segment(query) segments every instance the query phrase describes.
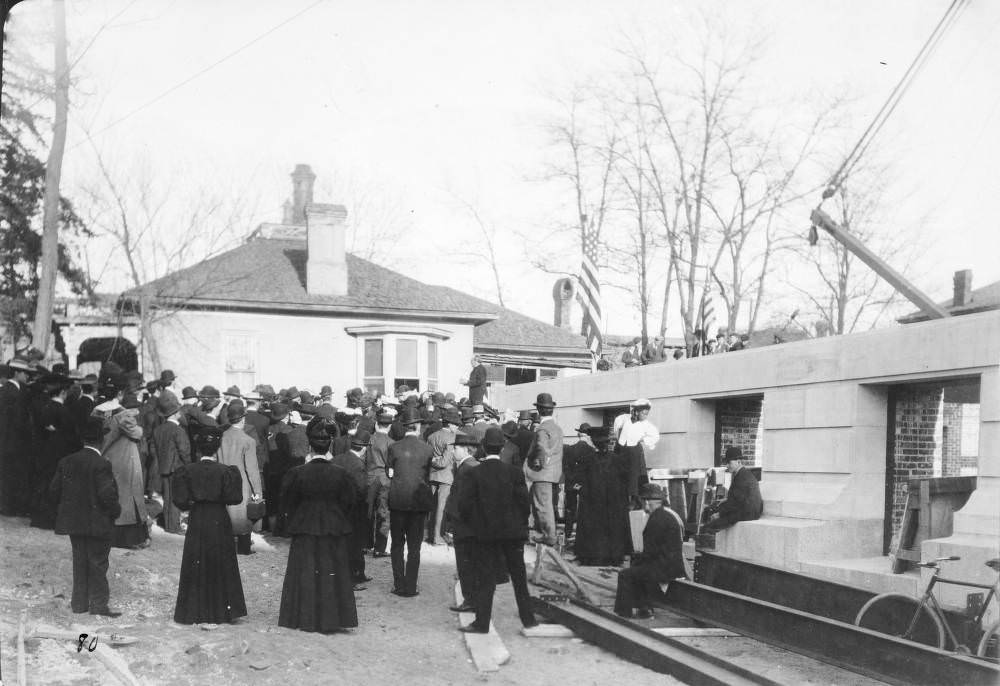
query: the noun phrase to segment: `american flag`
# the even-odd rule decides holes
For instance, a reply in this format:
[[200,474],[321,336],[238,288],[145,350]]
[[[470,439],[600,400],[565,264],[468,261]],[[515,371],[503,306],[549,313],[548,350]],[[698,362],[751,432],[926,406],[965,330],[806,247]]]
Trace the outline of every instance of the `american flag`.
[[581,221],[583,231],[582,242],[582,258],[578,297],[583,311],[583,334],[586,338],[588,347],[594,355],[600,356],[602,350],[603,342],[601,327],[602,318],[600,289],[597,266],[598,230],[595,222],[588,221],[587,216],[583,214]]
[[711,289],[703,294],[701,306],[701,316],[700,327],[703,333],[702,343],[708,339],[713,337],[710,331],[715,324],[715,317],[714,306]]

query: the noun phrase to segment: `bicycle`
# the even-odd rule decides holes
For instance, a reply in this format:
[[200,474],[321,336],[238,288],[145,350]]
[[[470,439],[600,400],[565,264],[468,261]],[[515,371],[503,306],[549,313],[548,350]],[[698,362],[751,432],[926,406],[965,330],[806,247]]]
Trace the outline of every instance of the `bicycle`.
[[856,615],[855,625],[940,649],[945,649],[947,639],[950,643],[953,652],[981,657],[996,661],[998,656],[998,637],[1000,633],[1000,621],[994,622],[981,636],[974,654],[971,646],[959,641],[933,592],[934,586],[939,583],[988,590],[985,600],[973,618],[974,626],[981,627],[983,618],[992,600],[1000,595],[1000,558],[990,560],[985,564],[998,573],[998,580],[993,585],[962,581],[941,577],[941,563],[960,560],[960,556],[950,556],[923,563],[917,563],[917,566],[935,570],[922,596],[918,599],[902,593],[884,593],[871,598]]

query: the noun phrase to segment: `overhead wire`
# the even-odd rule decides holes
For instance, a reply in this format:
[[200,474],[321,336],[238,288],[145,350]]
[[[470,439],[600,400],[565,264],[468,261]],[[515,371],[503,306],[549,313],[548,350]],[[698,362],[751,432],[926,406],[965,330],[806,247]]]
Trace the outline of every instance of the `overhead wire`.
[[[266,37],[290,23],[327,0],[316,0],[316,1],[260,34],[224,56],[176,84],[165,90],[158,95],[139,106],[90,135],[88,138],[99,136],[143,110],[222,64]],[[81,145],[86,141],[81,141],[68,149],[72,150]]]
[[943,37],[954,24],[961,11],[967,6],[969,0],[953,0],[944,14],[882,106],[847,157],[828,182],[822,196],[823,201],[834,195],[869,148],[930,57],[936,50]]

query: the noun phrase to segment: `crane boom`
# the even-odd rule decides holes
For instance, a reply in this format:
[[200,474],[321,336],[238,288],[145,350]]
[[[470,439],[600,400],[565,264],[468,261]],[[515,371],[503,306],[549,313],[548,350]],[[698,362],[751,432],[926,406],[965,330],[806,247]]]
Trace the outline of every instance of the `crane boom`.
[[811,214],[811,220],[814,225],[823,229],[860,259],[898,291],[904,295],[926,315],[932,319],[949,317],[949,313],[930,298],[907,279],[874,253],[855,236],[841,227],[828,215],[817,207]]

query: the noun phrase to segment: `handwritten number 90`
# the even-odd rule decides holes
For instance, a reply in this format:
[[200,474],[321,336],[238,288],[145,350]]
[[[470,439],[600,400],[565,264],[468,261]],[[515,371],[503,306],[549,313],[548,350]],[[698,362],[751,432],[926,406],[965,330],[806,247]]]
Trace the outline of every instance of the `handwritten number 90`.
[[92,652],[96,649],[98,642],[98,636],[96,635],[92,637],[88,644],[87,639],[89,635],[86,632],[79,635],[77,650],[78,653],[82,651],[83,647],[86,645],[88,652]]

